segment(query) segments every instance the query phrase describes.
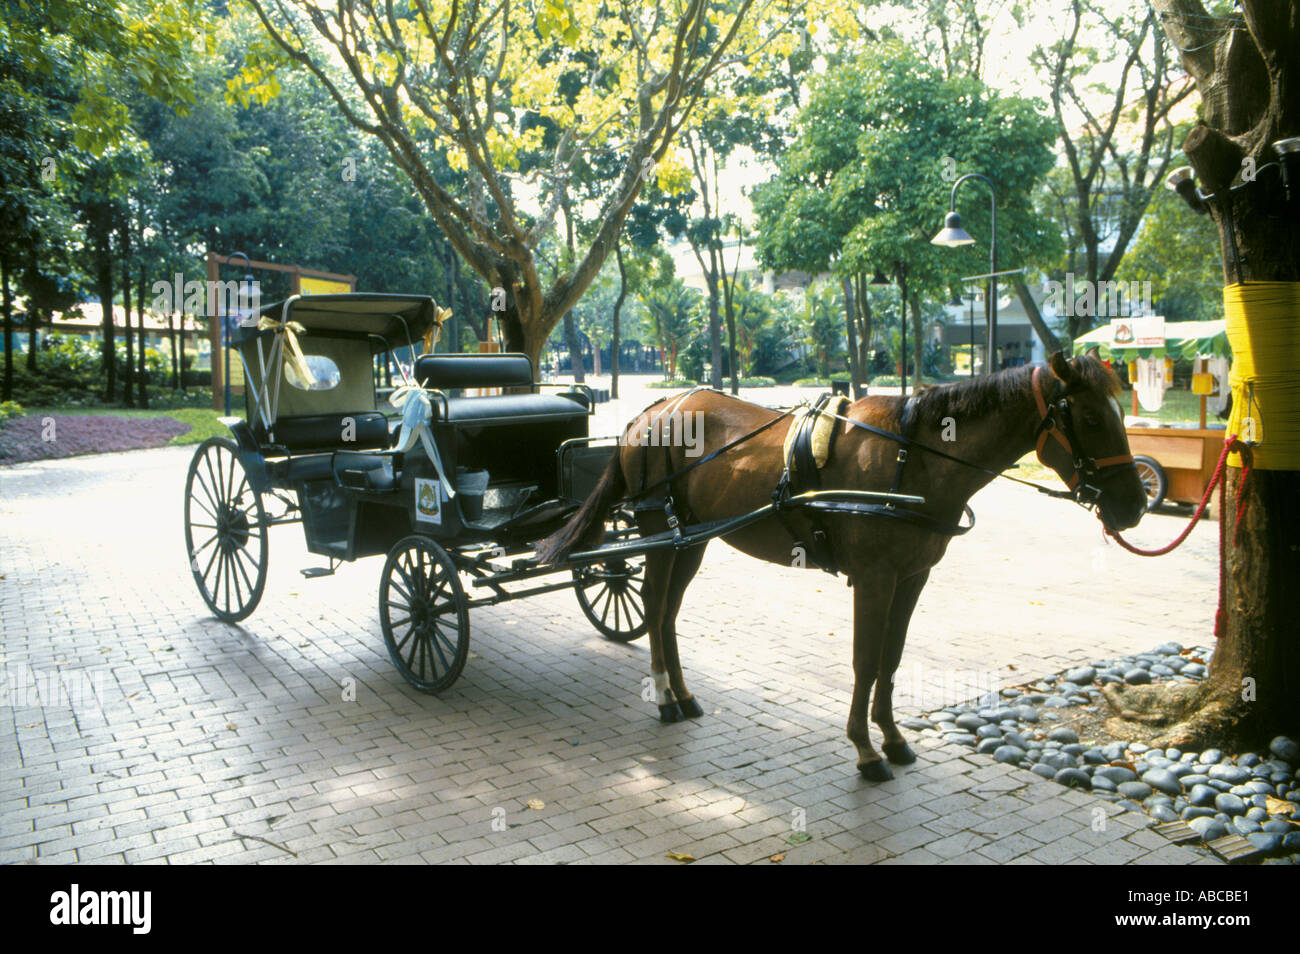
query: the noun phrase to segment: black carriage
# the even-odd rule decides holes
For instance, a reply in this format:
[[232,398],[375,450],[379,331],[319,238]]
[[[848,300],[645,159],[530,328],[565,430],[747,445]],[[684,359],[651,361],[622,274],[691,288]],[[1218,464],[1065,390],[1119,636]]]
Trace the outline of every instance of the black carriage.
[[[256,608],[266,584],[269,527],[301,523],[308,550],[328,559],[329,567],[303,571],[308,576],[328,575],[342,561],[385,555],[378,597],[381,627],[389,655],[405,679],[424,692],[438,692],[455,682],[468,656],[470,608],[572,587],[587,618],[607,638],[627,642],[645,633],[641,558],[617,545],[632,535],[630,520],[612,519],[606,538],[616,550],[553,566],[538,566],[528,558],[532,542],[558,528],[593,488],[616,445],[589,437],[593,395],[581,386],[542,392],[526,355],[431,353],[441,316],[433,300],[423,296],[353,294],[298,297],[268,306],[232,339],[244,368],[247,419],[224,418],[233,437],[208,439],[198,447],[190,465],[185,492],[185,538],[193,576],[207,605],[220,620],[243,620]],[[535,578],[556,574],[564,579],[537,583]]]

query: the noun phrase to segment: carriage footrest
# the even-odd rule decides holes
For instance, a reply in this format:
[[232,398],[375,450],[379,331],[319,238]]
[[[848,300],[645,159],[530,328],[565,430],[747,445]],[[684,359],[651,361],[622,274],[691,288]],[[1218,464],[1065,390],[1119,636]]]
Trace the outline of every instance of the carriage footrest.
[[333,575],[335,570],[332,564],[330,568],[316,567],[305,568],[300,570],[301,574],[306,578],[310,579]]

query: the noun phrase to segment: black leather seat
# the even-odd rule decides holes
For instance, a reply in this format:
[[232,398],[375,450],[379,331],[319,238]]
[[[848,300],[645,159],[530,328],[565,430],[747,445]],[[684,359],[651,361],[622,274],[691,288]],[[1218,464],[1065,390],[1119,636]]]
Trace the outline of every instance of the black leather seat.
[[278,444],[295,453],[306,453],[343,449],[351,450],[386,448],[390,442],[390,429],[386,416],[377,410],[351,413],[284,417],[278,419],[273,429],[272,441],[259,425],[255,432],[259,442]]
[[445,409],[441,401],[432,401],[435,423],[482,425],[493,423],[567,419],[587,416],[587,409],[576,396],[572,400],[562,394],[511,394],[494,396],[449,398]]
[[530,360],[525,354],[515,353],[453,354],[438,353],[421,355],[416,360],[414,377],[423,387],[444,390],[465,388],[528,387],[533,384],[533,368]]

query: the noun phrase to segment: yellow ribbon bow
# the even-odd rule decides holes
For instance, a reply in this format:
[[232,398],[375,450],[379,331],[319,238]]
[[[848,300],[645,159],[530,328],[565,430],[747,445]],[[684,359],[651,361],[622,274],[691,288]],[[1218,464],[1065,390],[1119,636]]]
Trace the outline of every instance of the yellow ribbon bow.
[[435,305],[434,323],[423,336],[424,353],[432,353],[441,331],[442,326],[446,319],[452,315],[452,310],[448,308],[441,308]]
[[270,317],[261,317],[257,326],[259,330],[272,330],[283,337],[284,361],[284,371],[286,379],[295,386],[304,390],[311,390],[318,382],[307,363],[297,338],[297,334],[305,334],[306,330],[300,323],[293,321],[279,321]]

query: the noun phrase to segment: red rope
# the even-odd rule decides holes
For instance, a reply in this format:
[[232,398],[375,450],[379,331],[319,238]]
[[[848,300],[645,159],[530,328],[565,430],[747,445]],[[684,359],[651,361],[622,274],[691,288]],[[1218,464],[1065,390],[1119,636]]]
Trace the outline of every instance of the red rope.
[[1187,526],[1174,541],[1162,548],[1151,550],[1139,548],[1125,541],[1118,531],[1106,529],[1106,533],[1128,552],[1145,557],[1161,556],[1171,552],[1184,542],[1202,515],[1216,487],[1219,491],[1219,599],[1215,617],[1215,637],[1220,638],[1226,626],[1225,598],[1226,594],[1226,538],[1224,528],[1226,512],[1226,483],[1224,470],[1229,453],[1235,451],[1242,455],[1243,474],[1237,490],[1237,503],[1234,528],[1234,547],[1239,545],[1239,533],[1247,502],[1243,492],[1252,467],[1250,447],[1239,442],[1235,433],[1227,436],[1211,479],[1207,485],[1202,499]]

